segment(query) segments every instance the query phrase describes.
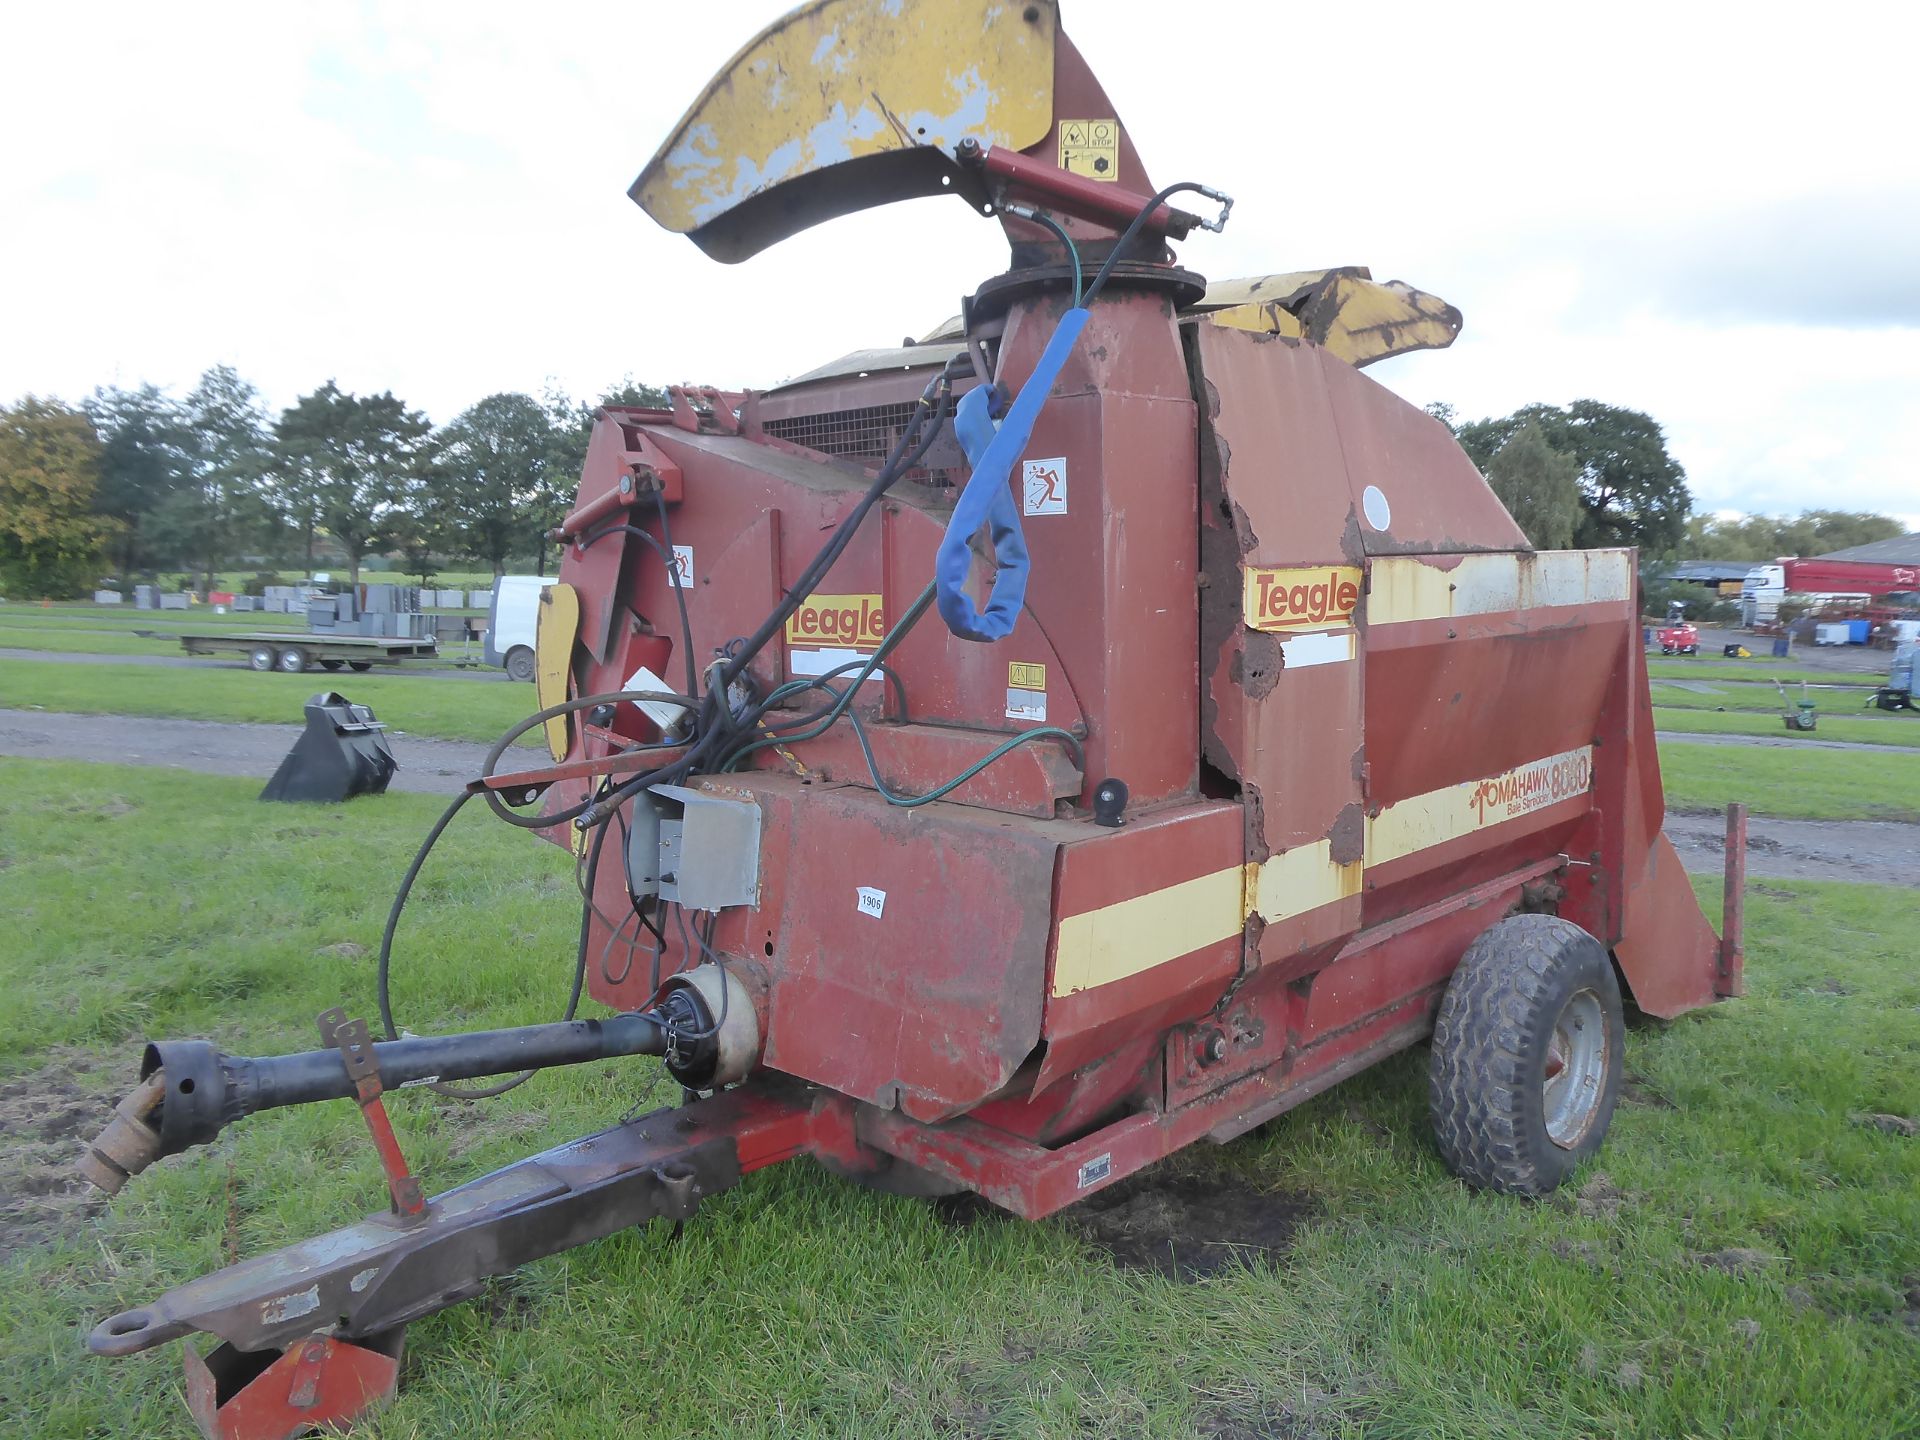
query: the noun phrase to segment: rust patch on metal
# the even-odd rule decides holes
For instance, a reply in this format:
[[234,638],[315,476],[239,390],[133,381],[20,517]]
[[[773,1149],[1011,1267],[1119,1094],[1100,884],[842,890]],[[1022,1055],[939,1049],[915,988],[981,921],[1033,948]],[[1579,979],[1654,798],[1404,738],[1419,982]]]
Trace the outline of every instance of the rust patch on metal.
[[1254,531],[1250,520],[1243,508],[1236,502],[1230,502],[1232,512],[1235,535],[1242,555],[1250,554],[1257,548],[1258,538]]
[[1280,636],[1271,632],[1249,631],[1243,636],[1240,653],[1235,657],[1233,679],[1249,698],[1256,701],[1265,699],[1276,686],[1284,666],[1284,653]]
[[1365,819],[1363,808],[1359,803],[1350,802],[1341,809],[1328,833],[1331,860],[1337,864],[1348,864],[1360,861],[1364,855]]
[[1246,817],[1245,828],[1246,836],[1245,845],[1247,860],[1254,862],[1264,862],[1273,853],[1265,837],[1264,798],[1258,785],[1249,782],[1244,785],[1243,796]]
[[1364,565],[1366,558],[1366,550],[1357,510],[1350,506],[1340,541],[1341,555],[1353,564]]

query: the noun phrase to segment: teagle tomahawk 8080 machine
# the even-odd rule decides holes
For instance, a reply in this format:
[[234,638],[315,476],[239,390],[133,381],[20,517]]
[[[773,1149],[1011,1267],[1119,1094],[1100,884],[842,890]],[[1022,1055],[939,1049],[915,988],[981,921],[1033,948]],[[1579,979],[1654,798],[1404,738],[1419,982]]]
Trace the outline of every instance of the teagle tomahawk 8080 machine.
[[[1443,426],[1361,373],[1369,361],[1453,339],[1460,317],[1433,297],[1353,268],[1208,284],[1168,247],[1227,219],[1227,197],[1195,183],[1158,187],[1048,0],[819,0],[754,38],[704,91],[631,190],[643,210],[720,261],[738,261],[803,228],[887,201],[952,193],[950,221],[1002,224],[1011,260],[924,342],[851,356],[766,394],[679,387],[668,410],[609,407],[597,416],[558,580],[544,595],[537,665],[549,762],[529,769],[504,740],[465,796],[574,852],[586,892],[577,974],[607,1017],[440,1039],[400,1038],[381,994],[387,1039],[334,1012],[314,1053],[240,1059],[193,1040],[148,1046],[141,1081],[85,1162],[106,1186],[260,1108],[353,1095],[389,1168],[391,1207],[348,1229],[244,1261],[100,1323],[91,1348],[123,1355],[201,1330],[225,1343],[189,1364],[191,1397],[208,1434],[259,1436],[349,1420],[392,1389],[402,1328],[524,1262],[696,1204],[754,1170],[807,1153],[855,1180],[921,1194],[967,1189],[1023,1217],[1043,1217],[1196,1140],[1226,1141],[1431,1034],[1433,1119],[1444,1158],[1474,1185],[1537,1195],[1601,1143],[1621,1078],[1623,1000],[1663,1017],[1739,992],[1738,883],[1724,941],[1709,927],[1666,840],[1630,551],[1536,552]],[[381,1091],[625,1055],[660,1055],[689,1103],[613,1126],[427,1200],[402,1158]]]

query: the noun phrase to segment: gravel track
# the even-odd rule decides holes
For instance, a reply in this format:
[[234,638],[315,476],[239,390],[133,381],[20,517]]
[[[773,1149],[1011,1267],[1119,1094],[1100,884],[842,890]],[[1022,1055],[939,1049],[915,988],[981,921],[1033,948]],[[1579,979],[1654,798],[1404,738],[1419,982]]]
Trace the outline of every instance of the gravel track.
[[[0,755],[164,766],[220,775],[267,778],[304,728],[298,725],[260,725],[189,720],[0,710]],[[1875,821],[1811,821],[1753,817],[1749,820],[1749,877],[1870,882],[1920,887],[1920,825]],[[489,747],[472,743],[389,735],[399,766],[391,788],[407,792],[452,795],[479,770]],[[1719,814],[1669,814],[1664,827],[1689,871],[1717,874],[1723,870],[1724,820]],[[1710,743],[1759,737],[1713,737]]]

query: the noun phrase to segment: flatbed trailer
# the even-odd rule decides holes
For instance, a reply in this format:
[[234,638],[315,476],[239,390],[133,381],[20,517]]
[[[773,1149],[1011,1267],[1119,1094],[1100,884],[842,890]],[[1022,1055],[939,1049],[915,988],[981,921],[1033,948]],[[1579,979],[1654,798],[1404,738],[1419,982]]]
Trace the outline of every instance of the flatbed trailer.
[[299,673],[317,665],[331,672],[346,667],[356,671],[367,671],[376,663],[398,663],[405,660],[438,658],[437,644],[433,638],[403,638],[348,635],[328,636],[315,632],[235,632],[187,633],[178,637],[188,655],[244,654],[253,670]]

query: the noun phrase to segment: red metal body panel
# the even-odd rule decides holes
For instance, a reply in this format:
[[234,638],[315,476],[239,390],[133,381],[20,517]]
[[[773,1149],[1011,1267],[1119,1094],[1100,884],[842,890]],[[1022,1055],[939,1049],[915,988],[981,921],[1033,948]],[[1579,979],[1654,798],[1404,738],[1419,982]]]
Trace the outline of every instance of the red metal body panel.
[[[1018,750],[938,803],[902,812],[879,796],[846,720],[816,739],[759,751],[744,774],[695,783],[754,800],[763,814],[758,903],[719,915],[710,948],[753,981],[763,1012],[765,1065],[857,1101],[889,1151],[966,1181],[992,1169],[988,1193],[1032,1214],[1073,1198],[1058,1176],[1085,1136],[1112,1136],[1115,1172],[1202,1134],[1230,1135],[1419,1035],[1465,946],[1516,905],[1553,903],[1615,948],[1638,1003],[1663,1015],[1713,998],[1718,946],[1658,835],[1661,805],[1628,558],[1539,558],[1442,426],[1317,347],[1203,324],[1182,329],[1162,295],[1117,289],[1101,298],[1024,452],[1065,476],[1066,512],[1025,518],[1035,565],[1017,629],[995,646],[960,641],[924,620],[890,654],[910,717],[877,679],[857,698],[879,775],[895,792],[923,792],[1030,723],[1007,718],[1011,666],[1044,684],[1046,721],[1084,735],[1084,770],[1056,743]],[[639,447],[683,477],[670,539],[693,552],[689,609],[697,663],[755,627],[870,483],[863,465],[759,441],[752,400],[741,434],[688,404],[669,419],[612,417],[602,462],[628,466]],[[954,497],[948,486],[898,484],[815,590],[818,605],[751,667],[760,692],[823,664],[815,637],[854,636],[847,653],[868,653],[924,586]],[[670,931],[658,957],[606,932],[631,906],[611,847],[595,876],[598,998],[629,1006],[703,951]],[[680,648],[674,590],[647,546],[622,553],[616,600],[591,615],[624,665],[638,639]],[[1062,302],[1043,293],[1014,299],[999,340],[999,372],[1015,389],[1050,337]],[[1262,574],[1290,606],[1324,574],[1322,610],[1270,624],[1244,608]],[[1090,781],[1111,774],[1133,791],[1126,825],[1103,830],[1079,806]],[[589,644],[576,654],[576,693],[617,688],[627,677]],[[1184,885],[1207,897],[1185,948],[1178,932]],[[859,385],[840,376],[827,385],[835,408],[859,399]],[[883,918],[856,905],[858,887],[886,894]],[[657,506],[630,513],[665,544]],[[581,795],[577,778],[555,787],[549,805]],[[1596,600],[1589,569],[1614,581]],[[610,482],[589,476],[583,504]]]
[[[845,720],[818,739],[758,752],[746,774],[700,784],[755,800],[764,815],[759,904],[720,915],[710,946],[755,977],[765,1009],[765,1064],[916,1124],[962,1116],[1009,1143],[1052,1145],[1121,1117],[1199,1106],[1206,1114],[1140,1130],[1142,1152],[1278,1110],[1367,1052],[1420,1031],[1464,947],[1538,880],[1616,951],[1641,1006],[1666,1014],[1713,997],[1716,943],[1658,837],[1660,801],[1632,595],[1581,603],[1466,602],[1487,564],[1544,572],[1481,478],[1433,421],[1318,349],[1201,324],[1183,336],[1164,300],[1138,291],[1103,300],[1037,425],[1027,455],[1065,463],[1067,512],[1026,520],[1036,565],[1019,627],[994,647],[961,642],[925,621],[889,657],[907,692],[909,724],[877,681],[857,698],[880,775],[897,792],[925,791],[1022,725],[1004,716],[1010,664],[1044,671],[1047,719],[1085,733],[1086,770],[1054,744],[1021,749],[933,806],[899,812],[877,795]],[[709,429],[688,414],[640,422],[648,450],[684,477],[670,538],[694,552],[689,607],[698,662],[755,626],[869,483],[865,471]],[[902,483],[816,589],[853,618],[879,609],[867,649],[925,583],[953,496],[945,487]],[[1243,905],[1244,927],[1209,916],[1190,947],[1132,954],[1123,935],[1094,982],[1061,983],[1056,948],[1080,919],[1211,876]],[[1256,630],[1242,612],[1246,571],[1320,569],[1354,577],[1356,601],[1322,625]],[[626,548],[609,636],[679,647],[673,588],[647,546]],[[641,1004],[655,979],[698,958],[671,932],[658,958],[597,924],[593,993],[614,1004]],[[1000,345],[1003,374],[1028,370],[1051,332],[1058,301],[1016,302]],[[1060,809],[1107,773],[1133,788],[1129,824],[1106,831]],[[1498,795],[1559,756],[1581,787],[1508,806]],[[617,855],[608,847],[593,892],[607,919],[630,912]],[[771,646],[751,672],[762,691],[801,672],[792,642]],[[575,670],[579,694],[625,682],[587,646]],[[886,893],[883,919],[855,905],[859,886]],[[1025,1207],[1055,1203],[1050,1179],[1019,1193]],[[639,506],[633,519],[666,542],[656,509]],[[1406,595],[1466,613],[1402,612]],[[800,638],[853,624],[824,614]],[[623,415],[617,458],[639,447]],[[1345,649],[1298,652],[1302,636]]]

